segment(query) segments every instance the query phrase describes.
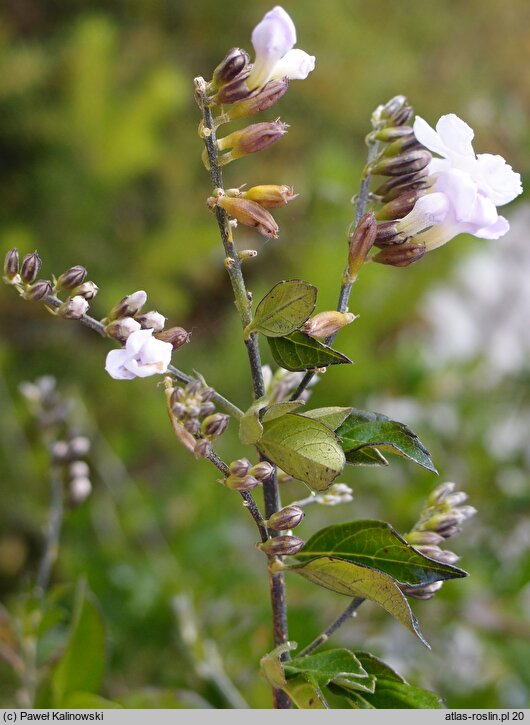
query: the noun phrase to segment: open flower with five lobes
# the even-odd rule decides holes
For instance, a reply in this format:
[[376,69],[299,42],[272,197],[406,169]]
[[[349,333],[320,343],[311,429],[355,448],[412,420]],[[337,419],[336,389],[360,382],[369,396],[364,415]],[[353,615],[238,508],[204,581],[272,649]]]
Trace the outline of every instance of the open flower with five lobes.
[[485,154],[475,155],[472,143],[474,132],[464,121],[453,113],[441,117],[434,130],[420,117],[415,118],[414,133],[418,141],[443,158],[433,158],[428,169],[434,180],[430,194],[420,198],[411,212],[398,223],[398,228],[402,233],[406,227],[414,227],[427,206],[435,204],[437,208],[436,224],[415,238],[415,242],[424,243],[428,251],[439,247],[460,233],[467,233],[481,238],[496,239],[504,235],[509,229],[509,222],[497,213],[497,207],[511,201],[522,192],[520,177],[499,155]]
[[128,337],[124,348],[110,351],[107,355],[105,369],[113,379],[132,379],[136,377],[147,377],[152,375],[165,373],[170,363],[173,348],[172,344],[153,337],[153,329],[145,329],[131,333]]
[[256,55],[252,70],[246,82],[250,89],[262,87],[269,81],[285,78],[291,79],[305,79],[315,66],[315,57],[311,56],[301,49],[292,49],[296,42],[296,31],[293,21],[285,10],[281,6],[276,6],[264,16],[262,20],[254,29],[252,35],[252,42]]

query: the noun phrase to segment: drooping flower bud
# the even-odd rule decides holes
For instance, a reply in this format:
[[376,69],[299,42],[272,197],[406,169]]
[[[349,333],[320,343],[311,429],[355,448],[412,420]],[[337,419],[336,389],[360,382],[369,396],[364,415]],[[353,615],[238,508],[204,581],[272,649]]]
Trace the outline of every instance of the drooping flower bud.
[[18,251],[15,247],[6,254],[4,264],[4,274],[6,279],[10,281],[16,278],[19,272],[19,256]]
[[124,318],[114,320],[105,326],[105,330],[106,334],[122,343],[125,343],[129,336],[133,333],[141,329],[140,323],[132,317],[122,317]]
[[287,131],[288,125],[278,119],[271,122],[263,122],[250,125],[243,129],[236,131],[217,141],[218,148],[222,151],[230,149],[229,153],[219,157],[219,164],[222,165],[238,158],[264,150],[282,138]]
[[96,284],[92,281],[86,281],[81,284],[72,290],[72,295],[79,295],[83,297],[87,300],[93,299],[96,295],[99,289]]
[[383,202],[389,202],[407,192],[412,191],[419,191],[427,189],[433,185],[433,178],[429,176],[427,168],[415,173],[401,177],[392,177],[374,191],[375,196],[380,196]]
[[401,219],[413,209],[419,197],[426,193],[423,191],[409,190],[385,204],[379,209],[375,215],[377,220],[392,220]]
[[432,546],[437,546],[444,541],[444,537],[435,532],[429,531],[417,531],[415,530],[405,535],[405,537],[408,543],[416,547],[425,545]]
[[254,115],[264,111],[272,106],[285,94],[289,87],[289,83],[287,79],[270,80],[259,92],[252,95],[237,102],[233,103],[227,113],[227,120],[234,120],[243,117]]
[[273,216],[257,202],[241,198],[236,198],[221,194],[216,197],[211,197],[208,201],[209,206],[217,205],[222,208],[232,217],[243,224],[250,227],[255,227],[259,233],[268,238],[278,238],[279,232],[279,228]]
[[294,556],[302,549],[305,543],[303,540],[298,537],[289,535],[280,535],[270,539],[258,545],[258,548],[269,556]]
[[56,290],[66,290],[73,289],[82,284],[86,277],[87,271],[82,265],[77,265],[70,268],[58,277],[56,284]]
[[173,327],[166,330],[164,330],[156,334],[156,338],[165,342],[168,342],[172,344],[174,350],[175,350],[190,342],[191,337],[191,333],[180,327]]
[[347,282],[352,283],[356,281],[359,272],[366,259],[368,253],[372,247],[375,241],[377,232],[377,225],[374,214],[371,212],[363,215],[349,239],[348,268],[347,273]]
[[26,299],[33,301],[40,301],[52,294],[52,283],[47,280],[39,280],[34,283],[26,293]]
[[428,600],[434,597],[437,592],[442,588],[443,582],[441,581],[437,581],[428,585],[417,587],[406,585],[400,585],[401,591],[408,597],[420,600]]
[[242,477],[234,475],[231,475],[225,478],[223,482],[225,486],[231,490],[240,491],[244,491],[251,490],[257,487],[260,482],[253,476],[248,474]]
[[147,300],[147,295],[145,291],[140,290],[132,294],[124,297],[110,312],[108,316],[109,320],[118,319],[124,317],[137,315],[145,304]]
[[274,469],[273,465],[266,461],[261,461],[250,469],[249,473],[254,476],[261,481],[265,481],[271,478],[274,473]]
[[20,274],[23,281],[29,284],[33,283],[36,279],[42,265],[42,262],[37,252],[35,252],[25,255],[23,259]]
[[304,333],[314,337],[323,339],[335,334],[343,327],[353,322],[357,317],[353,314],[348,312],[344,313],[336,311],[327,311],[319,313],[308,320],[306,322],[301,329]]
[[293,187],[285,185],[262,185],[253,187],[241,193],[241,197],[258,203],[266,209],[283,207],[299,195],[294,193]]
[[230,473],[236,476],[241,477],[245,476],[248,473],[251,466],[250,462],[246,458],[242,458],[234,461],[229,464],[229,469]]
[[279,531],[292,529],[299,525],[305,516],[304,511],[298,506],[294,505],[290,505],[275,513],[268,519],[267,524],[268,528]]
[[165,324],[166,318],[157,311],[149,311],[149,312],[139,315],[135,318],[140,324],[143,329],[153,329],[155,333],[160,333],[163,329]]
[[201,426],[201,430],[204,435],[211,438],[219,437],[225,432],[228,426],[230,418],[229,416],[221,413],[216,413],[209,416],[204,419]]
[[87,301],[81,296],[74,296],[67,299],[58,309],[57,314],[67,319],[79,319],[87,312],[89,305]]
[[396,176],[406,175],[417,172],[427,167],[432,159],[431,153],[425,148],[408,150],[393,157],[383,157],[367,167],[367,171],[373,175]]
[[372,257],[373,261],[378,263],[396,267],[405,267],[420,260],[426,254],[426,248],[425,244],[404,243],[387,247]]
[[227,53],[224,58],[214,70],[212,78],[212,83],[215,87],[219,87],[230,82],[243,71],[248,64],[250,59],[248,53],[244,50],[240,48],[231,48]]

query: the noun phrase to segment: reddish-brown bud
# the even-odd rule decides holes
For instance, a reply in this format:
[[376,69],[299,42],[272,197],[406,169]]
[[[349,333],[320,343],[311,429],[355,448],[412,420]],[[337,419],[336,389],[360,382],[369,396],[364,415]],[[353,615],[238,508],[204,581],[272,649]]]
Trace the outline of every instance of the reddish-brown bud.
[[433,182],[429,176],[427,168],[418,172],[402,177],[394,177],[390,179],[375,190],[374,194],[381,197],[383,202],[389,202],[407,192],[414,191],[420,191],[429,188]]
[[360,269],[364,263],[368,253],[372,247],[375,241],[377,232],[377,225],[374,214],[371,212],[363,215],[354,231],[351,235],[349,241],[348,267],[347,274],[348,282],[353,283],[357,278]]
[[420,148],[403,152],[396,156],[390,157],[382,157],[367,168],[368,172],[375,175],[394,176],[399,176],[406,175],[417,172],[427,167],[432,159],[432,154],[426,149]]
[[268,109],[276,103],[287,91],[289,84],[288,79],[280,79],[270,81],[257,93],[237,102],[232,105],[227,114],[231,121],[242,117],[254,115]]
[[191,337],[191,333],[180,327],[173,327],[156,334],[156,338],[166,342],[170,342],[175,350],[190,342]]
[[238,76],[245,68],[248,64],[250,59],[248,53],[244,50],[240,48],[231,48],[227,53],[224,58],[214,70],[212,78],[212,82],[214,86],[219,87],[228,83]]
[[240,477],[244,477],[248,473],[251,466],[250,462],[246,458],[242,458],[234,461],[229,464],[229,469],[230,473],[236,476]]
[[267,524],[268,528],[279,531],[292,529],[299,525],[305,516],[304,511],[298,506],[292,505],[286,507],[272,515],[268,520]]
[[24,282],[29,284],[33,283],[36,279],[42,265],[42,262],[37,252],[24,255],[20,272],[21,277]]
[[243,224],[250,227],[254,227],[264,236],[268,238],[277,238],[279,234],[279,227],[271,214],[258,203],[247,199],[231,197],[222,194],[217,197],[212,197],[208,200],[208,204],[212,206],[216,205],[222,208],[231,216]]
[[299,195],[294,193],[293,187],[285,185],[260,185],[251,188],[241,193],[241,197],[258,203],[265,208],[278,208],[287,204]]
[[259,485],[259,481],[251,475],[246,475],[241,477],[236,475],[231,475],[224,479],[224,485],[228,488],[232,490],[239,491],[244,491],[251,490],[255,488]]
[[246,80],[250,73],[250,69],[246,68],[231,81],[222,86],[215,96],[212,98],[212,102],[219,105],[228,104],[232,104],[246,98],[252,94],[253,90],[248,87]]
[[424,191],[410,190],[403,193],[399,196],[386,204],[378,210],[375,216],[377,220],[394,220],[401,219],[413,209],[417,199],[425,193]]
[[7,280],[12,280],[18,275],[19,271],[19,256],[18,251],[15,247],[6,254],[4,264],[4,274]]
[[[278,119],[271,122],[263,122],[250,125],[243,129],[236,131],[217,141],[218,147],[220,151],[231,149],[229,155],[231,160],[264,150],[284,136],[287,131],[288,125]],[[223,156],[218,160],[223,164]]]
[[302,549],[305,543],[303,540],[298,537],[289,535],[281,535],[269,539],[265,542],[258,545],[259,550],[260,549],[269,556],[294,556]]
[[398,267],[405,267],[420,260],[425,254],[426,250],[425,244],[404,243],[387,247],[372,257],[373,261],[382,264]]

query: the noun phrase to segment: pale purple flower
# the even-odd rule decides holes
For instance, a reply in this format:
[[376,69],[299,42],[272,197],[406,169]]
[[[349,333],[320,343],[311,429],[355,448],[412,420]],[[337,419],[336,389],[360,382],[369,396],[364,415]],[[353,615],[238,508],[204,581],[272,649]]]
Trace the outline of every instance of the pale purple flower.
[[293,21],[285,10],[281,6],[276,6],[264,16],[262,20],[254,29],[252,35],[252,42],[256,55],[252,70],[246,82],[250,89],[262,87],[271,79],[277,79],[286,77],[290,79],[305,79],[315,66],[315,57],[309,55],[300,49],[292,50],[296,42],[296,31]]
[[165,373],[170,363],[173,348],[171,344],[154,338],[152,329],[136,331],[130,334],[124,348],[110,351],[107,355],[105,369],[114,379],[132,379],[136,377],[147,377],[152,375]]
[[[434,204],[432,197],[437,197],[436,206],[441,211],[445,204],[445,213],[427,230],[415,237],[415,242],[426,244],[427,250],[435,249],[461,233],[467,233],[481,238],[496,239],[504,235],[509,229],[508,221],[497,213],[497,207],[512,200],[522,191],[520,175],[514,172],[501,156],[486,154],[475,155],[472,143],[474,132],[464,121],[454,114],[448,114],[440,118],[434,130],[420,117],[415,117],[414,132],[419,142],[443,158],[433,158],[428,168],[433,180],[430,193],[420,198],[411,212],[399,222],[398,229],[402,232],[418,228],[423,222],[425,205]],[[446,198],[444,204],[440,197]]]

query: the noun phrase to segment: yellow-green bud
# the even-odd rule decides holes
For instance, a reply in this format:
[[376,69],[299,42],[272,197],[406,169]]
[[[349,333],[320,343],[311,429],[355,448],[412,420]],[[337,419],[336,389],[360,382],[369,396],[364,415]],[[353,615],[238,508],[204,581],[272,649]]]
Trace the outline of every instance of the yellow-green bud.
[[241,193],[242,197],[259,203],[261,206],[268,209],[281,207],[287,204],[299,195],[294,193],[293,187],[285,185],[260,185],[251,188]]

